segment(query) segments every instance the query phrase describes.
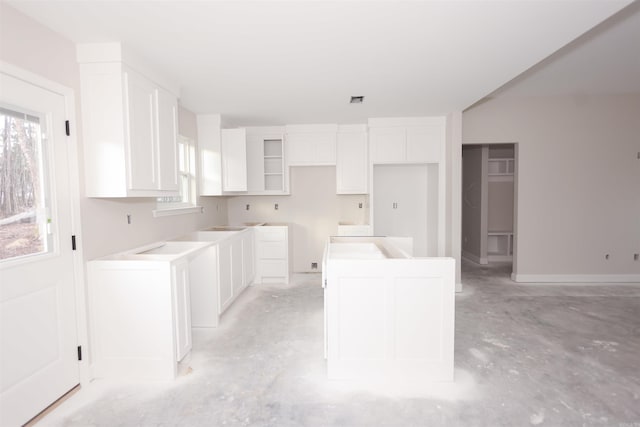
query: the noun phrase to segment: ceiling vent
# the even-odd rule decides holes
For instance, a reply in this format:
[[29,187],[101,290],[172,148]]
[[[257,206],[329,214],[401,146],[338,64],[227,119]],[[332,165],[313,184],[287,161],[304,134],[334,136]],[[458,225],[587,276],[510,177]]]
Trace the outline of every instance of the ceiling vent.
[[363,103],[364,99],[364,96],[351,96],[350,103],[353,104],[359,104]]

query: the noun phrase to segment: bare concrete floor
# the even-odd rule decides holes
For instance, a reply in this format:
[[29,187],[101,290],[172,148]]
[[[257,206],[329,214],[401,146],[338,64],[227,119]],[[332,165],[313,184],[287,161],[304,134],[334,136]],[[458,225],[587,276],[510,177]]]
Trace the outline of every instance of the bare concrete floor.
[[456,296],[455,384],[388,386],[329,382],[325,379],[322,338],[322,292],[319,275],[298,278],[292,285],[251,286],[223,318],[222,326],[215,330],[194,330],[194,349],[189,371],[171,383],[143,383],[96,380],[46,416],[38,425],[67,426],[426,426],[599,426],[640,427],[640,285],[522,285],[509,281],[509,265],[483,267],[463,263],[464,292]]

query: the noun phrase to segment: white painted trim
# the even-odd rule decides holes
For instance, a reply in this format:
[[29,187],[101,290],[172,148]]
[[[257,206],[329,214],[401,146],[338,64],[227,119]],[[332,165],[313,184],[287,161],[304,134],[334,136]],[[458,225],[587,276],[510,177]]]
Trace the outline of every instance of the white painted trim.
[[503,262],[512,261],[513,257],[510,255],[488,255],[487,257],[487,261],[490,262]]
[[511,277],[514,281],[522,283],[607,283],[636,283],[640,284],[640,274],[554,274],[520,274],[512,273]]
[[383,117],[369,118],[367,123],[369,128],[382,127],[415,127],[435,125],[441,125],[446,119],[446,115],[436,115],[432,116],[399,117]]
[[475,263],[477,264],[484,265],[488,264],[488,260],[487,259],[465,251],[462,251],[462,255],[461,253],[462,258]]
[[77,129],[76,122],[79,118],[76,111],[74,90],[68,87],[47,79],[39,75],[0,60],[0,71],[29,83],[58,94],[64,97],[67,117],[70,123],[70,134],[67,138],[67,153],[69,169],[69,200],[71,211],[71,223],[72,233],[76,236],[76,240],[79,244],[73,254],[75,296],[77,336],[77,344],[83,348],[83,360],[79,362],[79,378],[81,386],[87,386],[92,379],[89,364],[90,349],[88,335],[84,257],[83,252],[81,223],[78,148]]

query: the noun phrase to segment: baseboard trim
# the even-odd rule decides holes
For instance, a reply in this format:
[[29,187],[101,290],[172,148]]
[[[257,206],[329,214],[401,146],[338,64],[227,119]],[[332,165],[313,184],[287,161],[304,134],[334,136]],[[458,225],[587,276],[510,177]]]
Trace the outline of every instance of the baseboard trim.
[[513,257],[510,255],[489,255],[487,258],[489,262],[509,262],[513,260]]
[[591,275],[558,275],[518,274],[512,273],[511,277],[514,281],[522,283],[640,283],[640,274],[617,274],[601,275],[597,274]]
[[487,258],[483,258],[471,253],[463,251],[461,254],[462,258],[475,263],[477,264],[484,265],[488,264]]

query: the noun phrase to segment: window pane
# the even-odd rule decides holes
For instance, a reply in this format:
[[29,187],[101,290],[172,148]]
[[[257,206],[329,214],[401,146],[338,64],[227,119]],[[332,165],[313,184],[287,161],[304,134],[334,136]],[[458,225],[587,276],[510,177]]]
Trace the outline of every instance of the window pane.
[[43,157],[43,141],[44,135],[39,117],[10,109],[0,107],[0,260],[45,252],[51,249],[48,226],[47,210],[45,204],[45,173]]

